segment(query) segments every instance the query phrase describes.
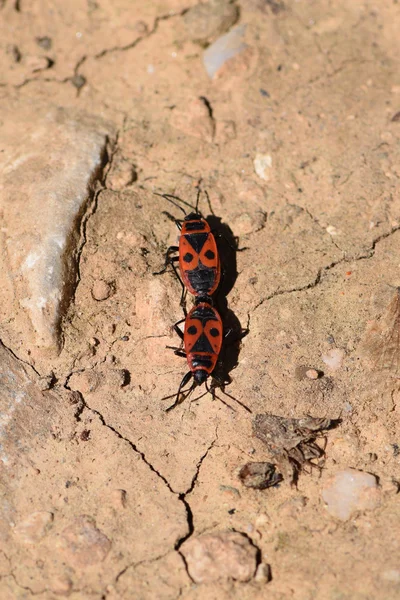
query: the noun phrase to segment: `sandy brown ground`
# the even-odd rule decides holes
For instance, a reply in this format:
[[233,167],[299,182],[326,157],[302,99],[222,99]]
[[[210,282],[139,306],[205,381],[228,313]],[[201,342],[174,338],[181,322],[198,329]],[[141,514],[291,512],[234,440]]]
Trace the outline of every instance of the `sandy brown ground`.
[[[400,280],[400,121],[393,118],[400,109],[399,29],[400,11],[397,2],[243,0],[237,3],[239,23],[245,23],[247,50],[227,64],[213,81],[202,67],[203,50],[185,16],[195,1],[150,2],[98,0],[51,3],[3,0],[0,4],[1,34],[0,103],[16,116],[56,106],[100,116],[113,124],[117,132],[104,169],[104,182],[87,215],[79,261],[79,282],[62,327],[63,346],[59,356],[50,358],[31,349],[9,321],[1,325],[2,364],[11,386],[29,397],[29,404],[17,404],[2,449],[9,456],[2,475],[0,575],[0,599],[26,598],[117,599],[269,599],[390,600],[400,597],[399,418],[399,384],[390,374],[373,371],[359,358],[359,347],[368,323],[382,314]],[[181,317],[180,287],[171,275],[152,276],[162,266],[165,249],[176,240],[176,228],[161,212],[174,209],[152,191],[170,192],[193,202],[199,180],[209,192],[214,211],[248,249],[237,254],[237,280],[226,301],[244,327],[250,320],[229,391],[253,410],[297,418],[306,415],[343,419],[339,427],[328,433],[324,470],[301,473],[297,488],[287,482],[261,492],[241,487],[236,470],[250,460],[269,460],[262,443],[251,436],[251,416],[236,405],[236,413],[208,396],[166,414],[164,396],[176,391],[186,363],[164,347],[177,344],[171,325]],[[206,532],[241,531],[259,548],[262,561],[271,566],[272,581],[192,583],[179,550],[182,541]],[[332,474],[348,467],[364,470],[379,477],[380,506],[341,523],[328,514],[320,494]],[[325,373],[316,381],[295,377],[297,366],[306,364]],[[266,180],[254,173],[256,154],[271,156]],[[343,361],[333,372],[322,357],[335,348],[343,351]],[[109,283],[110,297],[97,301],[102,289],[99,280]],[[55,383],[49,390],[42,381],[53,370]]]

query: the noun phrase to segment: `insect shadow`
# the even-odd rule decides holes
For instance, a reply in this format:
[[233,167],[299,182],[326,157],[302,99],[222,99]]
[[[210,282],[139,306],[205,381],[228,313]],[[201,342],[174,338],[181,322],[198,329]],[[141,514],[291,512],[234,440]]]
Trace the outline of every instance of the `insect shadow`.
[[246,248],[239,249],[239,238],[234,235],[229,225],[223,222],[222,219],[214,214],[206,216],[206,221],[209,223],[211,230],[215,237],[220,258],[221,268],[221,280],[216,294],[222,298],[227,296],[234,287],[238,275],[237,268],[237,252],[246,250]]

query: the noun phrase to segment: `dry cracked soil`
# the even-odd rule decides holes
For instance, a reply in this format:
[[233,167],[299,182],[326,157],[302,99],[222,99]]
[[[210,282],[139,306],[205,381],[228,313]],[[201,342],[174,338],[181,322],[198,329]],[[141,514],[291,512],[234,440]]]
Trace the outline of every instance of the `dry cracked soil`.
[[[217,0],[196,4],[196,0],[96,0],[48,1],[0,0],[0,255],[2,282],[0,293],[0,599],[186,600],[393,600],[400,597],[400,395],[399,374],[400,302],[395,288],[400,285],[400,4],[395,0],[309,0]],[[169,413],[165,411],[188,366],[167,347],[180,345],[172,325],[181,318],[180,286],[170,271],[160,276],[167,247],[176,243],[177,229],[166,213],[182,218],[181,210],[154,193],[171,193],[193,204],[201,186],[200,209],[224,235],[218,240],[223,260],[223,280],[217,302],[228,329],[249,328],[229,365],[232,381],[226,391],[250,409],[252,414],[217,389],[220,400],[196,392]],[[238,472],[251,462],[269,464],[282,474],[270,487],[245,485]],[[309,445],[290,429],[295,421],[314,422],[310,417],[336,423]],[[278,447],[274,431],[255,437],[253,420],[256,414],[270,415],[260,420],[288,425]]]

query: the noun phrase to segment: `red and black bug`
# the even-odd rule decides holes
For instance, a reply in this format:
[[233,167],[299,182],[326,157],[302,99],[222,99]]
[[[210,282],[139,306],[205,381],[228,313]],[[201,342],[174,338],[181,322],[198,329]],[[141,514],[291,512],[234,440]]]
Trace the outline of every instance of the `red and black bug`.
[[[181,305],[183,304],[186,288],[192,294],[200,298],[209,298],[216,290],[219,284],[221,275],[221,268],[217,245],[209,224],[199,211],[198,206],[200,195],[199,188],[195,208],[186,202],[172,195],[166,194],[158,194],[180,209],[185,215],[184,219],[177,219],[168,213],[164,212],[176,224],[180,231],[179,245],[169,247],[166,253],[164,268],[156,274],[164,273],[170,264],[182,285]],[[185,211],[176,200],[191,208],[193,212],[186,215]],[[177,261],[179,265],[179,274],[176,267]],[[205,191],[208,200],[208,195]]]
[[[215,394],[215,386],[220,387],[223,393],[237,402],[247,410],[251,412],[247,407],[224,390],[225,380],[216,375],[215,371],[223,343],[223,326],[221,318],[216,309],[208,302],[199,300],[186,317],[174,325],[174,329],[182,340],[184,348],[173,348],[178,356],[186,358],[190,370],[183,377],[176,394],[162,398],[166,399],[176,396],[175,403],[166,410],[171,410],[181,402],[181,392],[186,397],[198,386],[205,383],[207,391],[211,393],[213,397],[225,402]],[[209,377],[212,377],[213,381],[210,387],[206,384]],[[192,384],[188,390],[182,389],[193,379]],[[184,333],[180,330],[179,325],[184,322]]]

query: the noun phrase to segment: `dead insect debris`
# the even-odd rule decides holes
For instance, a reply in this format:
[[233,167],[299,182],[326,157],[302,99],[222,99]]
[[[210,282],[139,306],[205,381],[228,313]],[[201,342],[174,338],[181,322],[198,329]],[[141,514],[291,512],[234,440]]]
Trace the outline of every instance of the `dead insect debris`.
[[274,464],[267,462],[248,462],[239,471],[238,476],[242,484],[246,487],[262,490],[280,483],[283,479],[282,475],[276,472],[276,468]]
[[316,439],[325,431],[335,426],[339,422],[324,418],[316,418],[309,416],[298,419],[280,417],[272,414],[265,413],[255,415],[252,423],[254,436],[266,444],[268,450],[275,460],[279,470],[283,472],[285,479],[289,479],[292,483],[297,481],[298,473],[306,466],[321,468],[321,460],[324,455],[324,450],[316,443]]

